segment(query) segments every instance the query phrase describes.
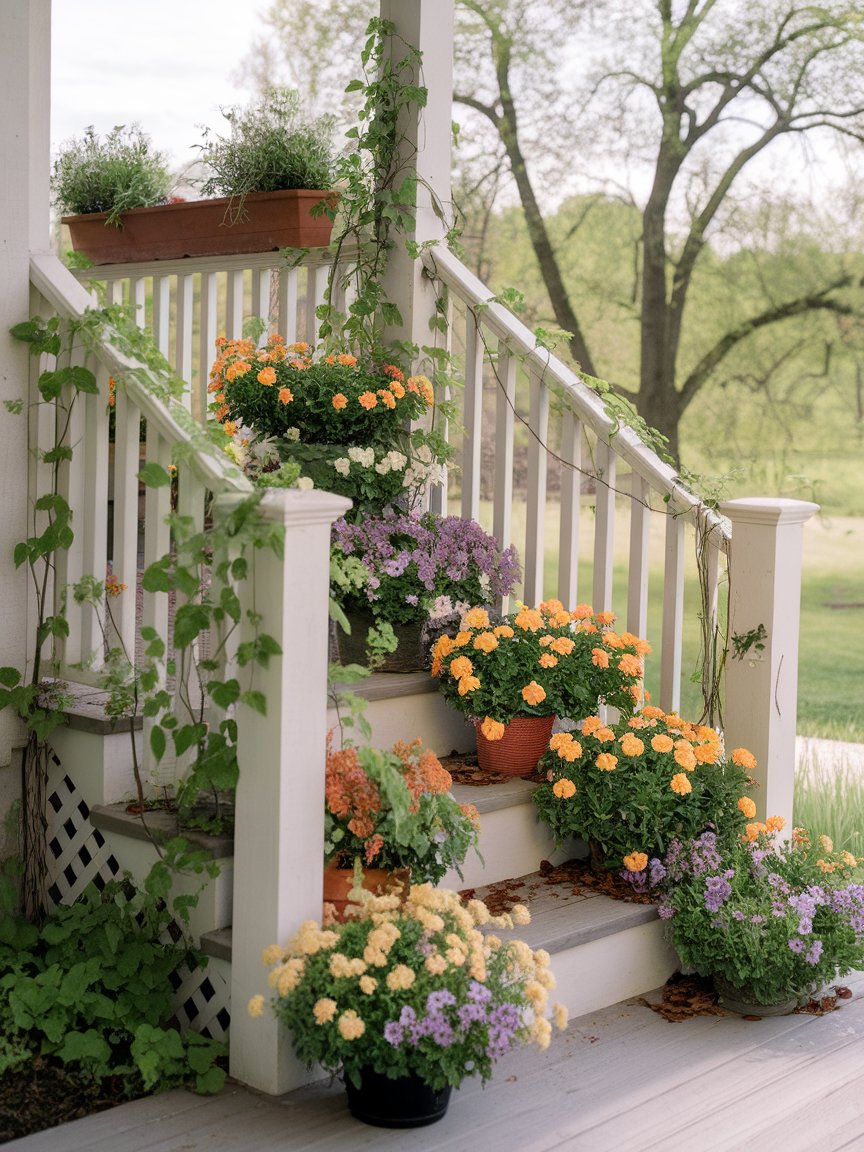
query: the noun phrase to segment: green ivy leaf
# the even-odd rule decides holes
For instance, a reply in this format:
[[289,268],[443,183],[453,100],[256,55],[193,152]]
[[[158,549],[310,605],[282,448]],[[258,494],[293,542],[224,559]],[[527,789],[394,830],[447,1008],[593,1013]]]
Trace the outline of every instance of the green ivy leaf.
[[166,746],[166,738],[164,730],[158,725],[154,725],[150,734],[150,746],[156,760],[158,763],[163,758]]
[[263,693],[254,690],[250,690],[241,694],[240,699],[244,704],[261,715],[266,717],[266,699]]
[[171,477],[167,470],[157,463],[152,461],[145,464],[143,468],[137,473],[138,477],[146,486],[156,488],[171,486]]

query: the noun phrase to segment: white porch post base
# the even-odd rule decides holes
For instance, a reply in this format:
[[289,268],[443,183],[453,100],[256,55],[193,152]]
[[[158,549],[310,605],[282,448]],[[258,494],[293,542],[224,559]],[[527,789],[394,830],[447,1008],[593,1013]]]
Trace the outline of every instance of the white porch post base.
[[251,1019],[246,1011],[249,998],[259,992],[270,998],[260,954],[269,943],[285,943],[305,919],[320,919],[322,906],[324,777],[327,701],[329,550],[330,524],[350,507],[349,501],[329,493],[288,490],[268,493],[259,506],[265,519],[285,525],[284,560],[264,548],[250,555],[250,579],[242,582],[243,608],[262,614],[260,629],[277,639],[284,655],[271,658],[267,669],[257,665],[241,670],[241,684],[266,694],[266,717],[242,705],[237,714],[240,773],[236,805],[232,946],[230,1072],[235,1078],[262,1091],[277,1095],[308,1081],[308,1073],[292,1054],[289,1034],[267,1010],[262,1018]]
[[803,524],[819,510],[816,504],[788,499],[746,498],[722,503],[721,512],[733,522],[730,558],[730,636],[742,636],[762,625],[767,633],[761,652],[752,647],[738,660],[731,650],[726,665],[725,729],[727,750],[743,746],[752,752],[759,763],[754,774],[759,784],[753,795],[760,821],[771,815],[782,816],[791,829],[794,780]]

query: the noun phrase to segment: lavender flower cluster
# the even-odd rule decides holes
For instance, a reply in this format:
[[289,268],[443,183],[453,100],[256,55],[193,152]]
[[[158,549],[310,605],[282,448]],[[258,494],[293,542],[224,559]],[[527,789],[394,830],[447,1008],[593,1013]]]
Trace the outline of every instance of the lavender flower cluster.
[[466,1002],[458,1006],[456,996],[447,989],[432,991],[427,997],[425,1015],[419,1015],[411,1005],[403,1006],[399,1018],[386,1022],[383,1032],[385,1040],[395,1048],[405,1044],[415,1047],[427,1038],[440,1048],[449,1048],[455,1043],[463,1043],[476,1025],[486,1030],[485,1055],[494,1062],[514,1046],[521,1023],[518,1008],[509,1002],[491,1005],[491,991],[473,979],[469,984]]
[[368,570],[368,581],[361,595],[383,619],[404,619],[427,613],[437,598],[446,596],[470,604],[486,604],[510,594],[521,573],[517,552],[513,546],[501,551],[495,539],[475,521],[455,516],[439,516],[430,512],[417,517],[388,508],[379,516],[367,516],[354,525],[341,518],[334,526],[334,544],[343,554],[357,556]]

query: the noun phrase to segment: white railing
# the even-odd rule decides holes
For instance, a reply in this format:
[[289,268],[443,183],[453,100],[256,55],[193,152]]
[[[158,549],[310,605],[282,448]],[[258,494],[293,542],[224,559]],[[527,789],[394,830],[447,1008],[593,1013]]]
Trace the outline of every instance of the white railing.
[[[597,611],[616,608],[631,632],[650,637],[659,656],[661,706],[669,710],[680,707],[683,661],[685,561],[688,555],[688,529],[698,527],[707,547],[711,614],[716,614],[718,581],[729,528],[678,481],[676,473],[642,442],[631,428],[617,423],[598,394],[545,348],[539,347],[535,336],[451,253],[439,245],[424,256],[427,270],[447,298],[452,352],[464,378],[463,431],[457,439],[461,480],[457,509],[465,516],[486,520],[502,547],[515,542],[524,560],[524,599],[531,604],[553,594],[568,605],[587,600]],[[649,627],[649,583],[660,578],[660,628]],[[622,588],[615,580],[616,538],[627,541],[626,555],[619,549],[619,566],[626,564]],[[455,498],[438,495],[438,507],[457,506]],[[661,550],[658,564],[649,564],[651,545]],[[519,453],[523,466],[513,468]],[[557,571],[549,572],[557,554]]]
[[105,302],[132,306],[138,326],[149,328],[157,347],[189,389],[184,400],[197,419],[204,420],[207,412],[207,384],[218,335],[233,339],[241,337],[246,319],[260,317],[289,343],[300,341],[316,344],[318,324],[314,310],[323,300],[330,264],[327,250],[308,250],[297,264],[278,252],[98,266],[74,272],[78,281],[97,290]]

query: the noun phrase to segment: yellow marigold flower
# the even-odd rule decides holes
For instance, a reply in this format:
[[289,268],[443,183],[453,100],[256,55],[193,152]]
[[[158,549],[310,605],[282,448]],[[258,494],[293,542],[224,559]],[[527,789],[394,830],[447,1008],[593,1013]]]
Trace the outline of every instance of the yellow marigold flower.
[[615,734],[612,729],[605,725],[601,725],[594,733],[594,738],[598,741],[602,743],[613,741],[615,738]]
[[553,1007],[552,1012],[554,1024],[561,1031],[565,1030],[568,1024],[569,1014],[567,1007],[560,1003],[556,1003]]
[[334,409],[338,411],[344,410],[348,404],[348,400],[346,396],[340,392],[334,395],[331,402]]
[[[538,608],[548,616],[556,616],[564,611],[564,604],[558,599],[554,598],[540,602]],[[568,617],[569,620],[569,612]]]
[[538,642],[541,647],[550,647],[555,639],[551,634],[547,634],[539,637]]
[[354,355],[347,353],[341,353],[336,356],[336,362],[340,365],[348,367],[355,367],[357,363],[357,359]]
[[[777,832],[782,830],[785,825],[785,819],[779,815],[768,816],[766,823],[766,830],[769,832]],[[830,848],[826,850],[833,851],[833,841]]]
[[286,387],[283,387],[279,389],[278,398],[279,402],[286,405],[292,402],[294,397],[290,388]]
[[573,740],[569,744],[561,746],[558,750],[558,756],[566,762],[573,763],[582,756],[583,750],[581,744],[577,741]]
[[620,741],[620,746],[621,750],[624,755],[633,757],[642,755],[646,749],[643,741],[630,732],[626,732],[622,737]]
[[557,666],[558,662],[557,657],[550,653],[543,653],[540,657],[538,662],[540,667],[549,668]]
[[490,622],[488,612],[481,607],[472,607],[465,615],[463,622],[463,627],[474,629],[485,629],[489,627]]
[[597,716],[589,716],[584,719],[582,725],[582,734],[589,736],[598,730],[604,727],[603,721]]
[[274,944],[264,949],[262,953],[262,964],[268,967],[280,962],[285,958],[284,950],[281,946]]
[[396,405],[396,400],[392,393],[389,389],[379,389],[377,393],[383,406],[391,410],[395,409]]
[[447,968],[447,960],[439,953],[433,953],[425,959],[424,964],[425,969],[433,976],[438,976],[443,974]]
[[372,995],[376,990],[379,982],[374,978],[368,975],[362,975],[359,981],[359,989],[366,995]]
[[316,1023],[321,1026],[330,1022],[334,1017],[337,1009],[337,1005],[336,1001],[330,998],[320,998],[314,1005],[312,1010]]
[[652,749],[659,753],[666,753],[670,751],[674,748],[674,742],[668,735],[662,734],[658,734],[651,738],[651,745]]
[[696,761],[701,764],[711,765],[716,763],[719,758],[720,752],[719,746],[716,746],[710,743],[704,743],[696,746],[693,750]]
[[834,848],[833,840],[828,835],[819,835],[818,842],[825,852],[833,852]]
[[275,368],[271,366],[266,366],[257,372],[257,379],[259,383],[265,386],[271,386],[276,383],[277,376]]
[[358,399],[359,404],[366,410],[370,410],[376,407],[378,403],[378,399],[374,393],[370,391],[366,391],[359,396]]
[[751,841],[757,839],[760,834],[766,832],[767,828],[766,824],[759,822],[754,822],[746,824],[744,839]]
[[757,765],[756,759],[751,752],[744,748],[737,748],[732,751],[731,756],[733,763],[740,766],[749,771],[755,769]]
[[338,1028],[341,1035],[344,1039],[351,1041],[359,1038],[365,1033],[365,1024],[353,1009],[347,1009],[340,1017],[338,1023]]
[[453,638],[453,647],[464,647],[471,641],[472,637],[471,632],[464,630],[460,630],[457,634],[455,638]]
[[664,716],[663,710],[655,706],[647,705],[642,710],[642,716],[646,719],[650,720],[655,719],[662,719]]
[[458,682],[458,692],[461,697],[467,695],[481,687],[480,681],[476,676],[471,675],[461,677]]
[[391,991],[406,990],[412,986],[416,979],[416,974],[410,967],[404,964],[397,964],[387,975],[386,980],[387,986]]
[[605,669],[609,667],[609,655],[602,649],[596,647],[592,649],[592,664],[600,668]]
[[263,1015],[265,1001],[263,995],[258,994],[254,996],[249,1000],[247,1008],[249,1016],[257,1019]]
[[522,688],[521,693],[523,700],[529,705],[534,706],[539,704],[546,699],[546,692],[544,688],[533,679],[529,684]]
[[575,646],[575,642],[568,637],[555,637],[550,646],[551,650],[557,654],[565,656],[571,654]]
[[507,639],[512,638],[515,634],[514,629],[508,625],[498,625],[493,631],[496,636]]
[[501,722],[497,721],[487,715],[484,719],[480,727],[481,732],[486,739],[490,741],[496,741],[502,739],[505,733],[505,725]]
[[473,643],[474,648],[487,654],[496,649],[499,644],[498,638],[491,632],[482,632],[475,637]]
[[679,795],[686,795],[692,792],[692,785],[688,777],[685,773],[678,773],[671,778],[670,787],[672,791]]
[[675,749],[674,758],[676,763],[687,771],[691,771],[695,769],[696,765],[696,758],[692,750],[689,746],[685,748],[681,747]]
[[535,632],[540,630],[545,626],[542,614],[536,609],[530,609],[523,606],[514,619],[515,625],[524,631],[530,631]]
[[627,722],[629,727],[638,730],[649,726],[647,721],[643,718],[639,716],[635,716],[630,718]]
[[752,820],[756,813],[756,807],[755,803],[750,797],[742,796],[737,802],[737,808],[747,820]]
[[474,668],[472,661],[466,655],[461,655],[452,660],[449,670],[452,676],[457,680],[464,676],[472,675]]
[[596,767],[603,771],[613,771],[618,763],[617,757],[608,753],[602,753],[597,756],[595,763]]
[[395,379],[390,382],[389,388],[397,400],[401,400],[405,395],[405,389],[401,382]]
[[625,869],[631,872],[642,872],[648,867],[648,857],[646,853],[642,852],[633,852],[623,858],[623,862]]
[[554,795],[560,799],[567,799],[576,794],[576,786],[572,781],[565,777],[556,781],[552,789]]

